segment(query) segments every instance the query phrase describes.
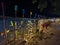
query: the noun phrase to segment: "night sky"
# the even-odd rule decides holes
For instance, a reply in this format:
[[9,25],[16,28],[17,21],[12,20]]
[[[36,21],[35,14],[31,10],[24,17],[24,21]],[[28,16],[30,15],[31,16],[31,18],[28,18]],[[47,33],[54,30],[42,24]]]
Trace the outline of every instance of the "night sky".
[[2,15],[2,11],[1,2],[5,3],[4,4],[5,17],[6,16],[8,16],[15,17],[15,13],[14,6],[17,5],[18,5],[17,16],[18,17],[23,17],[23,14],[22,9],[25,9],[25,13],[24,16],[25,18],[29,18],[30,16],[30,11],[32,11],[33,12],[31,17],[34,18],[36,12],[37,16],[35,17],[38,17],[38,15],[44,16],[49,18],[50,17],[60,17],[59,14],[56,14],[52,13],[52,8],[51,4],[52,6],[51,2],[50,2],[46,0],[47,2],[47,7],[43,9],[42,13],[41,11],[40,13],[38,8],[37,10],[38,3],[39,1],[44,2],[44,0],[40,1],[42,0],[36,0],[38,1],[34,4],[32,4],[32,0],[4,0],[0,1],[0,15]]
[[[14,0],[11,1],[3,1],[4,2],[4,8],[5,8],[5,16],[13,16],[14,17],[15,16],[15,10],[14,10],[14,7],[15,5],[18,5],[17,17],[22,17],[23,13],[22,13],[22,9],[25,9],[25,17],[28,17],[29,18],[29,11],[30,11],[30,9],[33,9],[31,8],[32,7],[31,1],[28,0],[25,0],[25,1],[21,0],[18,1],[16,0],[15,2]],[[2,15],[2,7],[0,6],[0,15]],[[1,5],[1,4],[0,5]]]

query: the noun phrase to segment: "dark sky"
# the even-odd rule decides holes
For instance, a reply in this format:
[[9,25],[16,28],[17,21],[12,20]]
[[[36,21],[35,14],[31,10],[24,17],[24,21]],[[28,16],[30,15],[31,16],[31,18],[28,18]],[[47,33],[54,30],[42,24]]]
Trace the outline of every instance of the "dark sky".
[[[29,9],[30,11],[32,4],[31,5],[31,1],[27,0],[23,1],[24,0],[15,0],[17,1],[13,0],[12,1],[10,0],[8,1],[4,0],[6,1],[3,0],[4,4],[5,14],[7,16],[11,15],[9,16],[14,16],[15,15],[14,12],[15,14],[14,7],[16,5],[18,5],[18,9],[17,14],[18,17],[22,17],[22,9],[25,9],[25,18],[26,16],[29,17],[28,14],[29,16]],[[0,5],[0,15],[2,15],[2,8]],[[1,5],[1,1],[0,4]]]
[[[29,12],[32,11],[33,13],[32,17],[36,16],[35,15],[36,12],[38,16],[38,14],[39,14],[43,16],[43,15],[47,17],[59,17],[59,15],[57,14],[50,13],[51,8],[50,4],[51,5],[48,0],[48,5],[49,3],[48,7],[50,7],[45,9],[41,12],[43,13],[38,12],[37,6],[38,2],[37,3],[33,5],[32,2],[32,0],[2,0],[3,4],[4,2],[4,7],[5,11],[4,9],[5,13],[5,16],[10,16],[14,17],[15,15],[14,6],[17,5],[18,5],[17,17],[23,17],[22,10],[23,9],[25,9],[25,15],[23,15],[27,18],[31,17],[30,16]],[[2,11],[1,2],[0,0],[0,15],[2,15]],[[59,10],[57,7],[59,7],[58,5],[56,8]]]

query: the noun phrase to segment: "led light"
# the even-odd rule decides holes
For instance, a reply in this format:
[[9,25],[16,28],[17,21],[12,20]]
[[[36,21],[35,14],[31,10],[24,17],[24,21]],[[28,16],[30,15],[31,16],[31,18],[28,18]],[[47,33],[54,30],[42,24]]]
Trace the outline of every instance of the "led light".
[[1,35],[2,37],[4,33],[1,33]]
[[15,11],[17,11],[18,7],[19,6],[15,5]]
[[31,10],[30,15],[32,15],[32,11]]
[[10,30],[5,31],[8,33],[9,33]]
[[13,21],[9,22],[12,24],[9,26],[14,26],[14,25]]

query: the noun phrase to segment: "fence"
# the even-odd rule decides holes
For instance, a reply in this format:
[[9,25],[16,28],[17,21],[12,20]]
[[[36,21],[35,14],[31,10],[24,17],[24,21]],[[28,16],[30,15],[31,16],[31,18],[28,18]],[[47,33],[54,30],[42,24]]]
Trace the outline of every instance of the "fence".
[[[20,42],[20,40],[28,40],[28,38],[26,36],[29,36],[29,38],[31,33],[35,33],[36,29],[37,29],[37,24],[38,22],[37,22],[38,20],[37,19],[30,19],[30,18],[7,18],[5,20],[6,23],[5,23],[5,29],[7,30],[5,32],[6,32],[6,34],[4,34],[4,25],[3,24],[4,24],[3,19],[0,20],[0,29],[2,30],[0,32],[1,32],[1,35],[0,36],[2,36],[0,37],[2,39],[1,37],[3,37],[4,39],[2,43],[8,43],[6,45],[10,44],[10,45],[15,45],[15,42]],[[7,35],[7,37],[5,35]],[[6,38],[8,38],[6,39]],[[1,40],[2,41],[2,40]],[[6,41],[5,40],[6,40]],[[5,41],[5,42],[4,41]],[[16,44],[17,44],[17,43]]]

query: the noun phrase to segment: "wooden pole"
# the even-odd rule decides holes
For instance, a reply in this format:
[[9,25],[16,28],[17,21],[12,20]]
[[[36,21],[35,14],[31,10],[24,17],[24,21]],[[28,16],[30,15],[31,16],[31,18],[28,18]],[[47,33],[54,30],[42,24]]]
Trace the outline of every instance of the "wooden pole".
[[3,2],[1,2],[3,13],[3,20],[4,26],[4,30],[6,41],[6,45],[7,45],[8,42],[7,39],[6,27],[5,15],[4,10],[4,6]]
[[24,40],[24,19],[25,9],[23,9],[23,19],[22,30],[23,30],[22,33],[23,36],[22,36]]
[[[15,33],[17,29],[16,28],[17,25],[15,25],[16,21],[15,19],[17,18],[17,12],[18,6],[16,4],[14,10],[15,10],[15,14],[14,25],[14,42],[15,42],[17,38]],[[13,44],[16,45],[16,43]]]

